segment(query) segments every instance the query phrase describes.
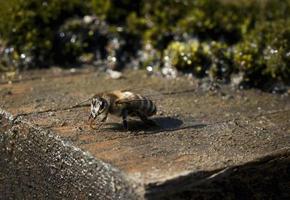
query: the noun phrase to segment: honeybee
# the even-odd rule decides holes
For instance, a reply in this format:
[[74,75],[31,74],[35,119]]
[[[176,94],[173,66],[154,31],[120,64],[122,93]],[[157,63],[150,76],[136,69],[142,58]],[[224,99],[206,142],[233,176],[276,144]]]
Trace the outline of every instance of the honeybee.
[[90,114],[89,119],[91,128],[93,128],[93,122],[99,119],[100,121],[99,127],[105,122],[109,114],[117,116],[122,117],[123,125],[124,129],[128,130],[128,126],[127,117],[130,116],[134,117],[138,117],[146,124],[152,126],[158,126],[155,122],[148,118],[156,114],[157,110],[156,106],[153,101],[146,97],[139,94],[136,94],[130,91],[126,90],[118,90],[116,91],[99,93],[92,97],[91,104]]

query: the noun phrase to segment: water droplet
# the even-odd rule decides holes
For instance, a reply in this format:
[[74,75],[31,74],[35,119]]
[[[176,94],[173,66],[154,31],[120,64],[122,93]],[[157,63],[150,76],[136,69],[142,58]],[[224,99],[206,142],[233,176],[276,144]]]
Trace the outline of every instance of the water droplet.
[[151,72],[149,73],[153,72],[153,67],[151,66],[147,66],[146,68],[147,72]]
[[117,27],[117,31],[120,32],[124,31],[123,30],[123,27]]
[[169,61],[170,60],[169,56],[165,56],[164,59],[164,61]]
[[65,33],[64,32],[60,32],[59,35],[61,38],[65,37]]
[[83,19],[84,23],[89,24],[93,22],[94,18],[92,16],[86,15],[86,17],[85,15]]
[[75,43],[77,38],[76,35],[73,35],[70,41],[71,43]]
[[177,77],[177,73],[176,69],[175,69],[171,67],[163,67],[161,71],[163,75],[167,78],[176,78]]
[[20,55],[21,59],[25,59],[26,57],[27,56],[23,53]]
[[270,49],[270,53],[273,54],[279,53],[278,52],[278,50],[276,49]]

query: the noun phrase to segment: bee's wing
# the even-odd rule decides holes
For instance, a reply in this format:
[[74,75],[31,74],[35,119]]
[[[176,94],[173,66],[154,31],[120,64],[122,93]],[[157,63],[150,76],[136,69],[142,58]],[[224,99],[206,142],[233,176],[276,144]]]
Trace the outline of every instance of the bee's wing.
[[[134,93],[134,94],[138,94],[151,100],[154,102],[161,101],[167,97],[169,96],[173,96],[188,93],[193,92],[196,90],[194,89],[189,89],[173,91],[168,90],[164,89],[156,90],[150,88],[146,88],[142,87],[144,88],[133,88],[121,89],[122,92],[128,91]],[[90,106],[90,103],[86,103],[88,102],[92,100],[92,99],[95,95],[92,96],[72,106],[69,108],[84,107]],[[123,98],[123,99],[118,100],[118,104],[134,102],[138,101],[142,101],[142,99]]]
[[[190,93],[195,91],[195,89],[191,88],[190,89],[178,90],[173,91],[162,89],[158,90],[154,90],[150,88],[143,88],[139,89],[137,88],[133,88],[135,89],[130,89],[122,90],[123,92],[128,91],[132,92],[135,94],[140,94],[140,95],[149,99],[153,101],[159,101],[164,99],[170,96],[182,95],[183,94]],[[131,99],[127,99],[127,100],[124,99],[124,101],[140,101],[139,99],[134,99],[136,100]]]
[[[164,94],[163,96],[162,92],[156,90],[145,88],[137,89],[139,88],[133,88],[135,89],[125,90],[122,91],[128,91],[146,98],[154,102],[156,101],[160,101],[160,100],[164,99]],[[141,101],[144,99],[133,99],[129,98],[127,99],[123,99],[124,102],[132,102],[137,101]]]

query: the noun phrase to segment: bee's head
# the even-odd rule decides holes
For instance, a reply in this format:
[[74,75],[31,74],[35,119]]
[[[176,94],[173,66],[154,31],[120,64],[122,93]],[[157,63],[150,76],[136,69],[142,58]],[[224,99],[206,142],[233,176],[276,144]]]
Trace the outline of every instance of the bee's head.
[[91,114],[94,119],[101,114],[105,112],[108,108],[108,104],[106,100],[102,98],[98,97],[94,97],[91,102]]

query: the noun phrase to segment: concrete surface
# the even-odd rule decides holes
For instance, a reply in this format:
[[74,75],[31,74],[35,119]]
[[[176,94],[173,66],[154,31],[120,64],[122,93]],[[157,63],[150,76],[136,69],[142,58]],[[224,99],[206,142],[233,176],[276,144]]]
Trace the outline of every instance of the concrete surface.
[[[0,83],[1,131],[0,141],[2,146],[0,150],[2,161],[0,175],[0,194],[12,199],[22,199],[31,195],[41,198],[49,197],[85,199],[83,198],[102,199],[217,199],[250,199],[254,198],[261,199],[286,199],[290,197],[290,94],[276,95],[255,90],[239,91],[227,86],[222,86],[185,77],[170,80],[155,76],[148,76],[142,71],[124,72],[124,78],[117,80],[110,79],[107,75],[89,68],[80,70],[62,70],[56,68],[49,70],[27,72],[17,76],[9,83],[3,78]],[[135,119],[129,122],[129,131],[124,131],[118,118],[110,118],[106,126],[99,130],[91,130],[88,124],[89,106],[68,108],[100,91],[130,88],[153,98],[159,109],[158,113],[153,119],[161,126],[157,128],[147,127]]]

